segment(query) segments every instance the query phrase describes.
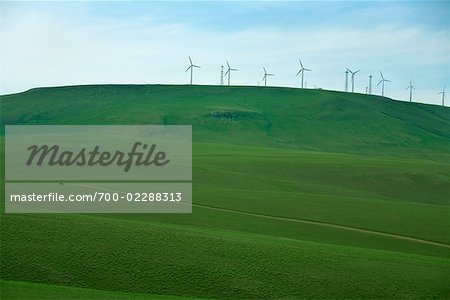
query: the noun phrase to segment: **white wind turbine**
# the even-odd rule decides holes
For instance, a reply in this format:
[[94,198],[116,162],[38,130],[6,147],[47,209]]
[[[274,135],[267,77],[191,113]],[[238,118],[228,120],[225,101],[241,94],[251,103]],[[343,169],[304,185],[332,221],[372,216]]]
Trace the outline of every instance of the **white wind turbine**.
[[304,75],[305,71],[311,71],[311,69],[304,68],[304,67],[301,60],[299,58],[299,62],[301,67],[299,71],[298,71],[296,75],[297,77],[300,73],[302,74],[301,79],[301,88],[304,88]]
[[189,66],[186,70],[185,72],[190,71],[188,70],[192,71],[190,73],[190,83],[192,86],[193,82],[193,69],[196,68],[201,68],[200,66],[196,65],[194,65],[190,56],[189,57],[190,64]]
[[378,86],[379,86],[381,82],[382,86],[382,96],[384,96],[384,83],[387,82],[391,82],[391,81],[384,78],[382,73],[380,70],[381,79],[377,85]]
[[274,76],[274,74],[267,73],[266,69],[264,68],[266,67],[263,67],[264,71],[264,75],[262,79],[264,82],[264,86],[267,86],[267,77],[270,76]]
[[228,68],[225,74],[223,75],[226,76],[228,75],[228,85],[230,85],[230,79],[231,71],[238,71],[238,69],[231,68],[228,62],[229,61],[226,61]]
[[416,88],[412,85],[412,80],[410,80],[410,82],[409,86],[404,89],[407,90],[409,89],[410,90],[409,97],[409,102],[412,102],[412,90]]
[[351,80],[352,88],[352,92],[354,92],[354,81],[355,75],[361,70],[358,70],[354,72],[352,71],[348,68],[347,67],[347,71],[351,73]]
[[446,88],[445,84],[444,87],[442,91],[437,94],[442,94],[442,106],[444,106],[445,102],[444,104],[446,93],[445,88]]

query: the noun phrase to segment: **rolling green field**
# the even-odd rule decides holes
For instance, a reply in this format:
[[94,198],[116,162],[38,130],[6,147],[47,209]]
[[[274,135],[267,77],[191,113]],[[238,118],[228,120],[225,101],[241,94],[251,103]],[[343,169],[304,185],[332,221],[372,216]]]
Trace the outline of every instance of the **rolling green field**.
[[[450,126],[450,108],[395,101],[382,97],[318,90],[242,87],[132,85],[82,86],[34,89],[23,93],[0,97],[2,125],[15,124],[192,124],[193,131],[193,214],[1,214],[1,299],[173,299],[206,298],[210,299],[385,298],[450,298]],[[4,183],[4,161],[2,152],[1,169]]]

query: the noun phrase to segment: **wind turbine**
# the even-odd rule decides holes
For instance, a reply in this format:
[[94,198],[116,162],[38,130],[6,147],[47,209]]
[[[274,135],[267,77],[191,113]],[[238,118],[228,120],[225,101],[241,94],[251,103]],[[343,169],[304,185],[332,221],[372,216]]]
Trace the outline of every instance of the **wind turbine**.
[[349,72],[347,69],[345,72],[345,77],[346,75],[345,80],[345,92],[348,92],[348,76]]
[[262,79],[264,82],[264,86],[267,86],[267,77],[270,76],[274,76],[274,74],[267,73],[266,69],[264,68],[266,67],[263,67],[264,71],[264,75]]
[[307,71],[311,71],[310,69],[304,68],[304,67],[300,59],[299,60],[299,61],[301,68],[296,75],[297,77],[300,73],[302,74],[301,81],[301,88],[304,88],[304,72]]
[[444,101],[446,93],[445,90],[446,86],[444,84],[444,87],[442,91],[437,94],[442,94],[442,106],[444,106]]
[[201,68],[200,66],[196,65],[194,65],[190,56],[189,55],[190,66],[186,69],[185,73],[186,72],[190,70],[191,71],[190,74],[190,83],[192,86],[193,82],[193,69],[196,68]]
[[226,76],[227,76],[228,73],[228,85],[230,85],[230,79],[231,71],[238,71],[238,69],[235,69],[231,68],[228,62],[229,61],[226,61],[228,68],[225,74],[223,75]]
[[357,73],[361,70],[358,70],[354,72],[347,68],[347,71],[351,73],[351,77],[352,91],[353,94],[354,90],[354,78],[356,74]]
[[415,89],[413,85],[412,86],[412,82],[410,79],[410,84],[409,86],[405,88],[405,90],[409,89],[410,91],[409,98],[409,102],[412,102],[412,90]]
[[372,94],[372,80],[373,76],[371,74],[369,77],[369,81],[368,94]]
[[384,78],[382,73],[380,70],[381,79],[377,85],[378,86],[379,86],[381,82],[382,86],[382,96],[384,96],[384,83],[387,82],[391,82],[391,81]]

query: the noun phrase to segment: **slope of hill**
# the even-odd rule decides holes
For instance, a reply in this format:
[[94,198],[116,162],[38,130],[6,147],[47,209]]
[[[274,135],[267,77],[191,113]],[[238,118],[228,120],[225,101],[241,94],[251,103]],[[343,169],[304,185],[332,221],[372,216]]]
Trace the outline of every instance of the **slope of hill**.
[[309,90],[276,88],[200,86],[126,85],[82,86],[34,89],[23,93],[1,97],[3,122],[9,124],[193,124],[194,141],[283,147],[335,152],[364,153],[378,155],[396,155],[434,158],[440,154],[449,155],[450,143],[450,108],[444,107],[395,101],[380,97],[320,90]]
[[[222,299],[373,298],[447,298],[450,293],[450,161],[450,108],[394,101],[375,96],[324,91],[274,88],[195,86],[84,86],[36,89],[0,98],[2,124],[193,124],[193,214],[0,214],[1,236],[0,250],[2,299],[27,298],[31,294],[46,298],[156,298],[160,295]],[[4,135],[0,139],[2,182],[4,184]],[[0,204],[3,210],[4,196],[2,192]]]
[[83,288],[79,288],[56,285],[41,284],[35,283],[15,281],[4,281],[0,280],[1,289],[0,295],[8,299],[25,299],[30,300],[34,299],[39,300],[50,299],[48,300],[61,299],[69,299],[73,300],[77,299],[82,300],[92,299],[125,300],[193,300],[199,298],[190,298],[162,295],[155,295],[139,293],[133,293],[113,292]]

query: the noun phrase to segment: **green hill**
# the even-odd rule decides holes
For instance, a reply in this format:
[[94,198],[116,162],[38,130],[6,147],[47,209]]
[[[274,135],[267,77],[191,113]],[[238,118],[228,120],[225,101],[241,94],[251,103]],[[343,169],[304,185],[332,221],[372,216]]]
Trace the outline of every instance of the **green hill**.
[[[450,291],[450,125],[450,108],[394,101],[381,97],[328,91],[277,88],[192,86],[153,86],[113,85],[32,89],[28,92],[0,97],[2,124],[193,124],[193,214],[1,214],[1,299],[29,298],[30,294],[42,298],[104,298],[113,299],[173,297],[233,299],[374,298],[448,298]],[[0,166],[4,171],[4,160],[0,159]]]
[[450,108],[444,107],[396,101],[376,96],[318,90],[276,88],[200,86],[126,85],[82,86],[34,89],[26,92],[2,97],[2,120],[8,124],[193,124],[194,141],[216,143],[283,147],[319,151],[411,156],[420,157],[434,157],[439,154],[449,155],[450,143]]

